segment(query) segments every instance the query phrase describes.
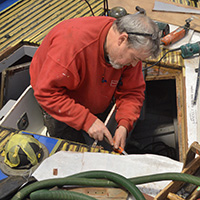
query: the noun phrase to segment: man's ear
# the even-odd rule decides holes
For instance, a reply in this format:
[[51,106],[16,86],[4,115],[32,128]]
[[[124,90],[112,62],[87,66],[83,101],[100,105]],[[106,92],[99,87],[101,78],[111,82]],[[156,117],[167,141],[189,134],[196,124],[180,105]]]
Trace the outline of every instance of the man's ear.
[[118,44],[119,46],[123,43],[125,42],[126,43],[128,39],[128,34],[125,32],[124,32],[120,34],[118,40]]

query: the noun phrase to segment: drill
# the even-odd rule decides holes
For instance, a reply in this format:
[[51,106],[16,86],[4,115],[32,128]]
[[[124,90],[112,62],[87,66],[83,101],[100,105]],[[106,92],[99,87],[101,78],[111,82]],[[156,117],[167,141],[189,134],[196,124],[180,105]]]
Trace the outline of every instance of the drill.
[[181,54],[183,58],[187,58],[192,56],[198,53],[200,53],[200,41],[199,41],[195,43],[189,43],[185,45],[180,46]]
[[178,41],[184,37],[188,32],[190,27],[190,22],[194,19],[190,18],[185,20],[186,24],[183,26],[178,28],[161,39],[161,44],[165,45],[166,46],[174,43]]

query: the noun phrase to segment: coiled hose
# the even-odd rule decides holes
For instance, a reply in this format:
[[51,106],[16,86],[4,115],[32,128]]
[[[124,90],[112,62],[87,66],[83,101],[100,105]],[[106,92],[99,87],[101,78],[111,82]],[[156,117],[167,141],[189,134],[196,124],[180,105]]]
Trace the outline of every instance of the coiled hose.
[[112,172],[104,171],[86,171],[88,172],[83,172],[73,176],[70,177],[73,178],[71,177],[86,178],[101,178],[110,180],[117,184],[128,191],[134,196],[136,200],[145,200],[144,196],[143,195],[137,187],[128,179],[118,174]]
[[[45,181],[36,182],[26,187],[18,192],[12,199],[13,200],[21,200],[27,196],[27,195],[36,190],[43,188],[47,188],[55,186],[72,185],[88,185],[88,179],[85,178],[88,178],[92,181],[90,186],[91,186],[95,185],[98,180],[94,180],[90,178],[101,178],[110,180],[114,183],[116,183],[116,186],[120,186],[130,192],[136,199],[137,200],[145,200],[144,196],[143,195],[137,187],[128,179],[118,174],[112,172],[102,171],[90,171],[83,173],[78,174],[76,175],[81,177],[77,178],[71,177],[66,178],[45,180]],[[101,187],[103,186],[105,185],[101,185]]]
[[[106,171],[90,171],[88,172],[84,172],[67,177],[63,178],[58,178],[46,180],[36,182],[23,188],[19,191],[13,196],[12,200],[23,200],[23,199],[34,191],[41,189],[47,188],[51,188],[55,186],[62,187],[60,186],[67,185],[79,185],[83,186],[104,187],[120,187],[116,183],[112,181],[99,179],[91,178],[91,177],[95,177],[94,172],[100,173],[99,172],[105,173],[104,172]],[[185,182],[200,186],[200,178],[189,174],[179,173],[160,173],[162,174],[157,174],[127,179],[135,185],[147,183],[158,181],[168,180]],[[83,178],[84,176],[88,177],[90,176],[90,178]],[[108,173],[112,173],[110,172],[105,172]],[[89,174],[91,173],[92,175]]]
[[30,194],[30,199],[33,200],[56,200],[75,200],[96,200],[96,199],[90,196],[76,192],[63,190],[57,190],[53,191],[45,190],[37,190],[39,191],[35,191]]

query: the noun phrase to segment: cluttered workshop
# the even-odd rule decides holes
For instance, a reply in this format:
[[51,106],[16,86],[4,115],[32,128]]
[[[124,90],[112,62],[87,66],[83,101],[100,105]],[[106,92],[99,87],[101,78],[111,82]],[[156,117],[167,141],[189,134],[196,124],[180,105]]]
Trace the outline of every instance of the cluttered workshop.
[[[200,123],[197,119],[200,115],[200,93],[199,89],[200,69],[200,2],[195,0],[38,0],[1,0],[0,5],[0,103],[0,200],[72,199],[79,200],[168,200],[200,200]],[[44,55],[39,50],[45,43],[46,36],[52,37],[52,44],[58,34],[62,33],[61,26],[57,33],[51,32],[57,25],[71,19],[72,29],[76,30],[75,35],[82,36],[80,32],[81,27],[86,30],[83,26],[88,26],[88,34],[83,40],[84,45],[89,43],[89,37],[93,37],[100,28],[89,29],[90,25],[84,24],[84,20],[73,24],[73,20],[78,19],[101,17],[108,25],[107,18],[111,21],[119,20],[127,16],[139,14],[151,19],[159,33],[159,53],[157,57],[133,58],[141,64],[141,71],[132,77],[144,80],[145,85],[144,98],[138,117],[132,125],[126,136],[126,143],[123,148],[123,143],[116,148],[110,141],[111,139],[104,134],[102,140],[105,146],[94,136],[92,145],[80,141],[65,139],[50,134],[44,119],[49,117],[38,102],[42,95],[35,90],[41,85],[41,91],[44,95],[40,102],[44,102],[49,97],[56,101],[53,105],[46,104],[52,108],[61,102],[55,96],[54,88],[63,94],[63,78],[59,77],[60,84],[54,81],[43,83],[43,76],[50,80],[49,72],[45,71],[38,85],[30,84],[35,77],[30,77],[30,67],[35,55]],[[129,98],[129,94],[123,96],[121,89],[115,93],[125,99],[120,103],[113,98],[102,118],[102,123],[113,137],[125,123],[123,119],[130,111],[124,112],[120,123],[123,125],[118,125],[118,107]],[[75,67],[71,64],[73,69],[62,73],[69,85],[70,95],[75,97],[75,83],[79,81],[80,87],[78,72],[82,79],[83,73],[93,75],[89,70],[85,72],[79,67],[72,73]],[[87,131],[92,124],[93,116],[89,119],[89,113],[84,120],[80,119],[82,107],[76,102],[71,101],[64,104],[75,104],[80,107],[74,119],[83,124],[88,119],[90,126],[82,125]],[[155,41],[154,34],[133,32],[124,33],[120,44],[132,34],[142,38],[150,38]],[[87,58],[83,61],[78,59],[86,56],[86,50],[82,50],[76,54],[77,59],[76,64],[87,65],[91,58]],[[102,87],[109,83],[108,69],[104,69],[103,74],[100,78]],[[120,82],[124,77],[128,76],[125,69],[119,81],[111,80],[111,87],[118,85],[126,86],[125,81]],[[97,103],[109,97],[106,93],[110,93],[106,88],[102,95],[102,99],[98,98],[97,91],[93,91],[93,97]],[[54,43],[49,49],[48,58],[60,50]],[[102,48],[106,55],[105,45],[109,44],[109,38],[114,42],[114,37],[107,37]],[[69,54],[79,50],[75,47],[66,47]],[[98,90],[99,85],[98,78],[93,82],[88,80],[88,84],[93,83]],[[90,49],[90,56],[95,58],[96,49]],[[81,41],[77,36],[77,41],[70,40],[69,45]],[[139,97],[139,83],[134,94]],[[111,58],[104,55],[105,59],[111,65]],[[143,51],[138,50],[136,55],[143,55]],[[52,89],[45,88],[45,84],[51,85]],[[100,27],[102,22],[92,23]],[[62,62],[56,58],[56,66]],[[74,33],[69,30],[69,38]],[[73,109],[69,109],[68,113],[74,113]],[[54,62],[53,60],[45,65],[50,65]],[[70,82],[72,75],[75,82]],[[102,63],[101,58],[95,62]],[[94,45],[95,41],[92,41],[90,45]],[[88,93],[87,89],[81,92]],[[139,65],[131,67],[136,69]],[[128,55],[128,50],[123,52]],[[90,91],[90,85],[86,86]],[[60,115],[65,116],[59,110]],[[50,94],[45,93],[48,89]],[[56,112],[52,111],[53,117]],[[139,77],[140,72],[143,78]],[[54,126],[50,121],[50,126]],[[53,46],[56,50],[52,51]],[[60,109],[64,109],[64,105]]]

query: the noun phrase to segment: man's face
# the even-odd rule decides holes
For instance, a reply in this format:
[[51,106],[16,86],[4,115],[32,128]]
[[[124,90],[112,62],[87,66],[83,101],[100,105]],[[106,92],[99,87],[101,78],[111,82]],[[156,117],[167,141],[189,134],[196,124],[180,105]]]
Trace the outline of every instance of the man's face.
[[127,66],[132,65],[133,67],[137,65],[138,62],[144,60],[149,57],[146,53],[145,50],[145,48],[143,51],[139,51],[130,47],[128,44],[128,34],[124,32],[122,33],[121,34],[115,31],[113,31],[112,37],[109,37],[110,41],[107,46],[107,52],[110,63],[115,69],[120,69],[124,67],[122,66]]
[[122,66],[127,66],[132,65],[133,67],[136,66],[139,61],[145,60],[148,56],[132,48],[130,48],[127,46],[121,46],[117,49],[113,49],[108,56],[111,64],[113,68],[118,69],[120,69],[124,67]]

